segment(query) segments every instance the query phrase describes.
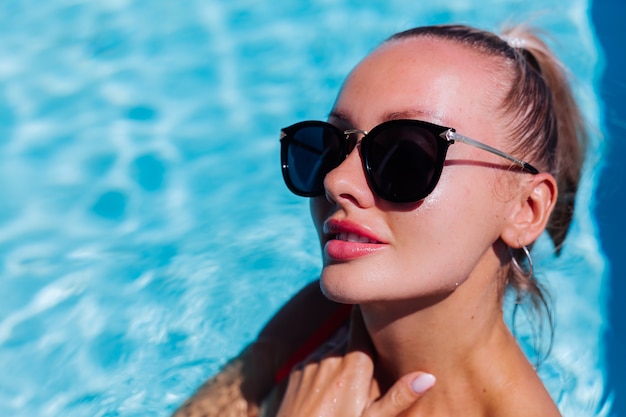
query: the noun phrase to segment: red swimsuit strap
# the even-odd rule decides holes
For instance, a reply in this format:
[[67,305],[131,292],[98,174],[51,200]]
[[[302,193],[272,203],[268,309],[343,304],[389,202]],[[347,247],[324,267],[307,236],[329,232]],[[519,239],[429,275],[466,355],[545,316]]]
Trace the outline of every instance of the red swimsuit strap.
[[294,353],[279,370],[275,375],[274,379],[276,384],[280,383],[290,374],[291,370],[294,366],[302,361],[316,349],[332,336],[340,327],[348,321],[352,310],[352,305],[346,304],[342,304],[337,309]]

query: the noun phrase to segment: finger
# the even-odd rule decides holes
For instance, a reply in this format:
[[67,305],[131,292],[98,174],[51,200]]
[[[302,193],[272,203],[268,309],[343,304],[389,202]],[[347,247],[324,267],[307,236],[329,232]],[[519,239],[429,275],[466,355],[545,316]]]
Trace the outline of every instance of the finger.
[[364,416],[371,417],[397,415],[406,410],[411,406],[427,391],[435,384],[435,378],[433,375],[421,372],[408,374],[399,379],[382,398],[377,401],[370,406]]
[[[306,363],[298,366],[289,376],[287,389],[279,410],[278,417],[331,415],[344,416],[361,416],[369,401],[368,392],[370,378],[361,376],[363,367],[352,361],[348,364],[341,353],[335,356],[328,356],[317,362]],[[368,358],[367,355],[360,353],[361,357]],[[350,399],[340,401],[337,399]]]

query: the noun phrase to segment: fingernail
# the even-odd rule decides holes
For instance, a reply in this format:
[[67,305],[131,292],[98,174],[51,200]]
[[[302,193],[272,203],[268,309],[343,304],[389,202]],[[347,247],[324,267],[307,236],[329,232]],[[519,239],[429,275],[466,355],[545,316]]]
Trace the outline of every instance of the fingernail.
[[411,383],[411,388],[414,392],[418,394],[422,394],[432,387],[436,383],[436,379],[434,375],[424,373],[414,379]]

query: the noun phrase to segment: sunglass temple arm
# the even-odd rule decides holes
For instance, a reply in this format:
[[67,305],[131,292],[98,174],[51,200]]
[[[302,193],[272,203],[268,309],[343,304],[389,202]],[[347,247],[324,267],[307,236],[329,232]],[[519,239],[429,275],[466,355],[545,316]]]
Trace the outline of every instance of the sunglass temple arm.
[[449,129],[439,135],[450,143],[458,141],[478,148],[502,157],[520,166],[524,170],[533,174],[539,174],[538,170],[530,164],[515,157],[490,146],[458,133],[452,129]]

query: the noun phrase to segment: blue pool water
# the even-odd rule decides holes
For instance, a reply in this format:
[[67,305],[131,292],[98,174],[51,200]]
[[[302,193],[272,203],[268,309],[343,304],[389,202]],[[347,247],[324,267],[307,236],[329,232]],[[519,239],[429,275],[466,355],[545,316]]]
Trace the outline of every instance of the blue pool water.
[[504,21],[530,19],[553,34],[553,48],[573,72],[577,93],[596,135],[580,195],[576,220],[561,258],[551,257],[548,239],[540,239],[535,250],[536,266],[553,295],[557,324],[552,355],[539,372],[566,416],[608,415],[611,387],[621,387],[607,360],[620,344],[619,338],[603,339],[615,313],[609,306],[609,266],[601,248],[617,236],[597,232],[614,214],[601,211],[604,196],[592,197],[600,176],[600,157],[608,142],[598,134],[604,123],[600,84],[606,62],[592,23],[602,22],[602,14],[589,15],[590,0],[572,0],[566,7],[561,0],[484,0],[478,8],[469,0],[442,0],[430,5],[404,0],[314,0],[307,2],[244,0],[111,0],[104,2],[81,0],[7,0],[0,4],[0,269],[0,416],[167,416],[230,356],[247,343],[282,302],[319,272],[319,250],[308,216],[307,202],[287,193],[278,169],[278,128],[302,119],[325,117],[343,77],[356,62],[388,35],[415,25],[461,21],[494,30]]
[[597,190],[596,207],[597,221],[603,247],[610,262],[608,309],[609,324],[605,338],[607,348],[608,384],[614,394],[613,413],[618,416],[626,415],[626,381],[623,377],[626,373],[626,359],[623,354],[626,350],[626,317],[624,313],[623,300],[626,295],[626,282],[623,278],[626,274],[626,267],[620,262],[623,245],[622,239],[626,234],[626,225],[621,208],[625,202],[623,191],[626,184],[626,171],[623,167],[623,156],[626,151],[626,143],[623,139],[626,135],[626,82],[623,76],[623,69],[626,64],[626,56],[623,52],[623,44],[626,33],[623,28],[622,20],[626,13],[626,3],[607,0],[595,0],[592,5],[592,19],[605,56],[604,69],[598,84],[598,90],[604,105],[604,121],[605,131],[608,136],[608,150],[605,154],[604,167]]

